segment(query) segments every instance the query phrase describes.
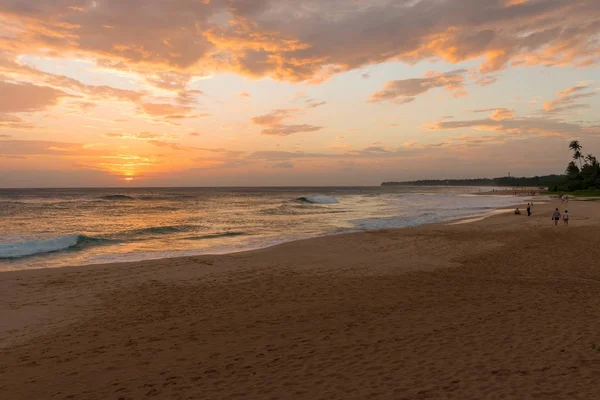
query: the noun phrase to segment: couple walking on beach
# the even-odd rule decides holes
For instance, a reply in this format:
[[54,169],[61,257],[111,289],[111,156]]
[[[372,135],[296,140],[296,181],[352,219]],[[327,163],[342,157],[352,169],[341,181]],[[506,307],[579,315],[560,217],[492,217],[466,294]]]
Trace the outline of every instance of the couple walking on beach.
[[[561,214],[558,208],[557,207],[553,213],[552,218],[555,224],[556,227],[561,218]],[[562,215],[563,223],[564,225],[568,225],[569,219],[568,209],[567,211],[566,208],[564,212]]]

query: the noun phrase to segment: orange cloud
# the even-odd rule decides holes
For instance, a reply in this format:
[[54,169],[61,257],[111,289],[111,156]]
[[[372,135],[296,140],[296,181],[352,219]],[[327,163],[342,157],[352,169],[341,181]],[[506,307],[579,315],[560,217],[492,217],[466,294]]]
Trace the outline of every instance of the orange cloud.
[[571,87],[557,93],[557,98],[551,101],[543,103],[543,110],[547,113],[557,114],[580,109],[586,109],[591,107],[587,104],[576,103],[578,100],[594,96],[598,93],[592,92],[583,92],[586,90],[591,88],[589,84],[583,84]]
[[495,121],[501,121],[506,119],[510,119],[514,117],[514,110],[510,110],[505,108],[499,108],[501,109],[497,109],[491,114],[490,118]]
[[260,116],[254,117],[250,120],[255,124],[264,127],[260,134],[271,136],[286,136],[298,133],[307,133],[321,131],[323,127],[306,124],[287,125],[283,124],[284,120],[295,118],[298,111],[298,109],[278,109],[268,114]]
[[0,53],[0,73],[14,80],[41,83],[60,91],[65,90],[73,91],[96,100],[109,99],[115,99],[121,101],[139,102],[147,93],[132,90],[120,89],[105,85],[86,85],[75,79],[60,75],[44,72],[24,64],[16,62],[7,55]]
[[0,93],[3,93],[0,97],[0,114],[5,113],[10,113],[31,112],[42,111],[57,104],[60,98],[69,96],[64,92],[53,88],[26,83],[11,83],[0,80]]
[[66,97],[73,97],[60,90],[45,86],[41,86],[28,83],[13,83],[0,80],[0,127],[15,129],[30,129],[35,126],[31,123],[14,114],[21,113],[40,112],[58,104],[60,99]]
[[213,0],[209,1],[183,0],[168,2],[161,0],[146,0],[143,8],[126,1],[98,1],[96,6],[86,0],[71,0],[68,5],[56,0],[38,0],[24,7],[23,0],[5,0],[0,3],[0,33],[0,49],[23,54],[42,54],[52,57],[75,55],[101,60],[112,68],[124,67],[153,74],[173,71],[181,75],[175,79],[159,77],[150,81],[166,89],[181,89],[188,75],[204,75],[221,71],[234,72],[254,77],[270,76],[282,80],[319,82],[333,74],[391,60],[413,63],[428,59],[441,59],[454,63],[483,57],[480,69],[484,72],[496,71],[511,65],[558,65],[589,66],[599,63],[600,42],[589,39],[600,33],[600,3],[595,0],[486,0],[461,0],[458,8],[455,1],[424,1],[402,2],[383,0],[368,3],[353,0],[311,1],[302,6],[291,0]]
[[159,147],[165,147],[178,151],[187,151],[190,149],[181,146],[177,144],[176,143],[163,141],[153,139],[148,141],[148,143],[154,146]]
[[526,3],[530,0],[505,0],[505,6],[508,7],[514,6]]
[[[468,111],[478,113],[490,113],[490,119],[497,121],[501,121],[505,119],[512,119],[515,113],[514,109],[500,108],[493,108],[489,109],[485,109],[467,110]],[[443,117],[442,120],[447,119],[447,117]]]
[[193,113],[194,109],[193,107],[163,103],[140,103],[140,110],[146,114],[155,117],[163,118],[169,121],[190,118],[204,118],[212,116],[206,113],[198,114]]
[[[33,124],[24,120],[19,117],[14,115],[4,114],[0,114],[0,127],[3,127],[13,129],[30,129],[35,128]],[[9,136],[4,136],[0,135],[0,137],[7,137]]]
[[323,127],[306,124],[299,124],[295,125],[274,125],[270,127],[263,129],[261,133],[264,135],[273,136],[286,136],[298,133],[304,133],[317,132],[323,129]]
[[130,139],[142,139],[140,140],[155,139],[162,138],[164,135],[147,132],[142,132],[138,133],[131,134],[121,133],[107,133],[103,136],[105,136],[109,138]]

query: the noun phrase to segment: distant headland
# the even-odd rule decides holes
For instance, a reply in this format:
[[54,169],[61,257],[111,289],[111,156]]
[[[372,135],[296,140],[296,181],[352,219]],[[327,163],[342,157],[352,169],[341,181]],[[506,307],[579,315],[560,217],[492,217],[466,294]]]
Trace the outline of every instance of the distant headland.
[[565,180],[565,175],[544,175],[546,176],[524,177],[509,177],[511,176],[492,178],[458,179],[421,180],[398,182],[383,182],[380,186],[488,186],[511,187],[550,187],[559,184]]

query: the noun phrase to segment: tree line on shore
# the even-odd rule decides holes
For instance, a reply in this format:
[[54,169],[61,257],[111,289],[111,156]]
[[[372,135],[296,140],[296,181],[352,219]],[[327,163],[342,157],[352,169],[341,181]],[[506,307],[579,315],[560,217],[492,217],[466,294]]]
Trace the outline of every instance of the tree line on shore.
[[596,158],[591,154],[584,155],[582,146],[576,139],[569,143],[569,148],[572,152],[572,159],[567,166],[564,177],[561,181],[549,187],[549,191],[560,192],[571,192],[585,190],[600,190],[600,164]]
[[569,142],[569,149],[573,152],[572,159],[567,166],[565,174],[561,175],[555,174],[541,176],[527,177],[509,177],[511,176],[492,178],[460,179],[441,179],[421,180],[398,182],[383,182],[381,186],[483,186],[516,187],[542,187],[547,188],[551,192],[600,191],[600,164],[595,156],[591,154],[584,155],[582,145],[576,140]]
[[401,182],[385,182],[380,185],[385,186],[475,186],[508,187],[549,187],[560,184],[564,181],[564,175],[544,175],[546,176],[524,177],[508,177],[487,178],[465,179],[452,179],[430,180],[421,180]]

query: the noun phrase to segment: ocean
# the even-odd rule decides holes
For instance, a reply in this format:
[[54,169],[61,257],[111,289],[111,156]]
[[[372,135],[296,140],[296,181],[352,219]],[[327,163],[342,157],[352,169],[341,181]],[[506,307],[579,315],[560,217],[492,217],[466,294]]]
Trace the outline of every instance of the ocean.
[[220,254],[260,248],[299,239],[350,232],[405,227],[486,214],[496,209],[523,203],[524,199],[511,196],[471,195],[480,188],[450,187],[322,187],[318,188],[164,188],[124,189],[0,189],[0,271],[121,262],[204,254]]

